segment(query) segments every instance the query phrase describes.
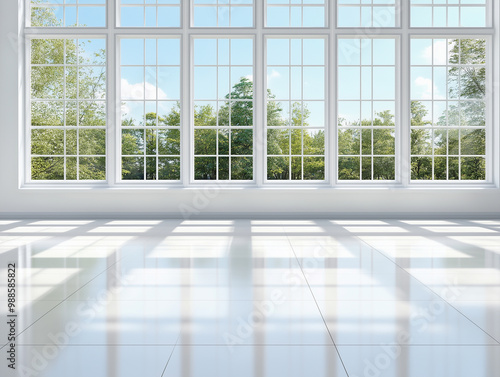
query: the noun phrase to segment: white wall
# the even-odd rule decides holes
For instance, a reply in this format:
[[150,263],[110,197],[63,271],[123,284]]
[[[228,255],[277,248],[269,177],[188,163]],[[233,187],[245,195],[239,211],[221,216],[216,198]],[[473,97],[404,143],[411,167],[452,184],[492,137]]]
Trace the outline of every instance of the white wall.
[[[116,188],[87,188],[55,189],[20,188],[20,130],[23,125],[19,103],[22,77],[16,41],[20,26],[18,18],[18,0],[0,0],[0,213],[0,217],[78,217],[85,216],[108,217],[130,216],[153,217],[174,217],[186,215],[186,211],[195,210],[187,215],[241,217],[255,215],[270,217],[276,216],[357,217],[500,217],[500,190],[492,186],[488,188],[347,188],[296,189],[268,188],[263,189],[247,188],[213,188],[209,190],[202,188],[177,189],[157,188],[140,189]],[[499,55],[495,56],[494,80],[497,94],[499,86]],[[499,118],[496,110],[495,119],[495,145],[499,145]],[[499,175],[497,162],[494,167],[497,184]],[[500,103],[498,95],[495,99],[496,108],[500,110]],[[495,162],[499,161],[498,148],[495,154]],[[495,13],[498,23],[498,8]],[[495,43],[499,43],[497,33]]]

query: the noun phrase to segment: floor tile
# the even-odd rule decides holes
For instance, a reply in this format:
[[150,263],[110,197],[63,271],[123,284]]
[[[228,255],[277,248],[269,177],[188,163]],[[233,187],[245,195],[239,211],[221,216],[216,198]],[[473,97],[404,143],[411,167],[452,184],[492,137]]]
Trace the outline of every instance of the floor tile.
[[411,345],[423,345],[427,344],[444,345],[487,345],[498,344],[495,340],[446,302],[440,299],[430,301],[318,301],[320,309],[336,345],[371,345],[395,342]]
[[[171,302],[160,302],[146,301],[140,302],[126,301],[122,302],[101,300],[97,299],[92,301],[64,301],[54,307],[54,302],[38,302],[30,309],[26,309],[19,321],[19,329],[27,329],[18,336],[18,345],[45,345],[59,341],[64,344],[73,345],[169,345],[175,344],[181,325],[182,318],[179,305]],[[107,293],[103,290],[103,299]]]
[[174,346],[79,346],[60,347],[52,346],[27,347],[19,346],[17,350],[16,372],[8,369],[5,362],[0,363],[0,374],[5,377],[24,376],[51,377],[61,376],[84,377],[126,377],[149,376],[160,377],[171,354]]
[[331,338],[315,303],[310,301],[284,301],[278,300],[252,301],[230,301],[204,302],[200,301],[184,302],[178,315],[182,320],[181,336],[178,344],[185,345],[315,345],[333,345]]
[[265,300],[270,298],[275,291],[281,291],[286,300],[314,300],[301,269],[274,269],[258,268],[240,271],[225,270],[213,272],[200,271],[187,269],[183,271],[167,269],[141,269],[137,268],[117,277],[103,276],[95,279],[75,294],[68,298],[68,300],[81,300],[96,295],[103,289],[112,289],[112,293],[107,299],[112,301],[121,300],[131,301],[156,300],[167,300],[172,301],[189,300]]
[[190,346],[176,346],[165,372],[164,377],[176,377],[180,376],[199,377],[276,377],[280,376],[293,377],[328,376],[347,377],[346,373],[336,351],[334,346],[242,346],[231,348],[223,346],[212,347]]
[[378,376],[383,377],[450,377],[491,377],[497,375],[500,370],[500,346],[436,346],[432,345],[420,346],[400,346],[392,344],[369,346],[338,346],[339,352],[344,362],[350,377]]
[[350,274],[340,273],[335,269],[331,268],[322,270],[321,273],[306,273],[305,275],[316,300],[344,300],[359,301],[363,300],[370,301],[428,301],[436,298],[436,294],[430,289],[403,270],[396,270],[394,274],[367,274],[362,271],[357,271]]
[[450,267],[451,268],[433,269],[408,269],[409,273],[428,287],[433,291],[444,299],[451,302],[462,301],[496,301],[500,300],[500,271],[489,268],[461,268],[457,269]]
[[467,317],[500,343],[500,301],[462,301],[453,302],[453,306],[465,316]]

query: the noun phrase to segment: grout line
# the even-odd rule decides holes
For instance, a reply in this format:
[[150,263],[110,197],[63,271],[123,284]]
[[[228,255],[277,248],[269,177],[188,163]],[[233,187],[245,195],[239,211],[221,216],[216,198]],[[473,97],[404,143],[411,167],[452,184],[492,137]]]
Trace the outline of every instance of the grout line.
[[326,321],[321,310],[305,274],[302,266],[296,254],[293,246],[288,235],[288,233],[285,228],[283,231],[287,238],[289,244],[295,257],[296,261],[299,266],[300,270],[301,271],[306,282],[310,292],[313,298],[320,315],[334,347],[345,372],[348,377],[350,377],[345,364],[341,356],[338,348],[329,329]]
[[161,377],[163,377],[170,361],[174,352],[177,347],[178,342],[181,335],[182,329],[181,329],[174,345],[168,359],[162,372]]
[[[101,344],[88,343],[84,344],[69,344],[64,346],[64,348],[73,347],[161,347],[174,346],[179,348],[184,347],[227,347],[227,344],[215,344],[205,343],[201,344],[185,343],[178,343],[174,344],[170,343],[146,344],[123,344],[111,343]],[[352,343],[344,344],[340,343],[336,344],[323,344],[317,343],[305,344],[273,343],[275,344],[263,343],[254,343],[250,344],[236,344],[231,346],[241,348],[264,347],[320,347],[335,348],[336,346],[347,347],[369,347],[380,346],[380,343]],[[475,344],[477,343],[468,344],[442,343],[436,344],[420,343],[422,344],[401,345],[399,346],[407,348],[418,347],[447,347],[451,346],[456,347],[485,347],[500,348],[500,345],[494,344]],[[47,344],[26,343],[28,344],[16,344],[17,347],[43,347]]]

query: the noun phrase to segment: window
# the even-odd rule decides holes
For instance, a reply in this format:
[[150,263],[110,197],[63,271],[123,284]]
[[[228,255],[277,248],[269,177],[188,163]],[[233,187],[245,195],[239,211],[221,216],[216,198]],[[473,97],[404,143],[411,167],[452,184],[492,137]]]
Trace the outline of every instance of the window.
[[267,180],[325,180],[325,108],[326,86],[325,57],[325,39],[321,38],[299,39],[267,39]]
[[104,39],[49,39],[33,38],[31,42],[31,99],[30,104],[31,176],[31,180],[106,180],[106,51]]
[[396,0],[338,0],[338,27],[395,27],[397,22],[396,15]]
[[347,39],[341,38],[338,42],[338,101],[337,105],[338,115],[338,179],[343,180],[395,180],[395,153],[396,77],[396,40],[392,38],[379,38]]
[[194,16],[193,26],[198,27],[249,27],[253,26],[253,0],[194,0],[193,18]]
[[267,0],[267,26],[272,27],[324,27],[326,24],[325,18],[326,14],[325,7],[325,0]]
[[441,39],[412,38],[411,43],[411,152],[412,180],[486,180],[486,101],[486,39],[439,38]]
[[120,40],[121,62],[121,78],[119,83],[121,90],[121,118],[122,180],[180,180],[180,137],[181,133],[180,124],[181,120],[180,109],[180,40],[176,38],[124,38]]
[[416,27],[482,27],[486,26],[487,0],[411,0],[411,26]]
[[216,39],[194,38],[194,176],[195,180],[253,180],[254,100],[253,75],[253,39]]
[[105,15],[106,17],[106,0],[31,0],[31,9],[30,26],[37,27],[104,27],[106,24]]
[[181,7],[180,0],[118,0],[120,3],[120,26],[125,27],[180,27],[180,9]]
[[492,21],[493,2],[484,0],[364,0],[187,0],[29,0],[27,19],[27,73],[24,183],[33,185],[131,187],[196,187],[207,185],[230,187],[389,187],[486,186],[498,180],[494,168],[496,112],[493,101],[499,89],[493,85],[493,59],[499,52],[493,38],[498,32]]

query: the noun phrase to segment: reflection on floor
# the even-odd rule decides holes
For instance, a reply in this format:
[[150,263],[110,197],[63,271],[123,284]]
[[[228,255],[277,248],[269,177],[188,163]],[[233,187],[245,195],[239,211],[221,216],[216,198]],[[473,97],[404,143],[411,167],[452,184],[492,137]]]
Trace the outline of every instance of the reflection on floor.
[[[0,339],[2,347],[0,376],[89,377],[191,377],[424,377],[492,377],[500,375],[500,221],[413,221],[243,220],[211,221],[178,220],[156,221],[5,221],[0,221]],[[16,300],[16,371],[9,369],[6,361],[8,329],[7,266],[11,262],[16,264],[17,293]]]

